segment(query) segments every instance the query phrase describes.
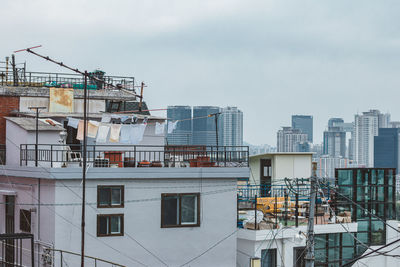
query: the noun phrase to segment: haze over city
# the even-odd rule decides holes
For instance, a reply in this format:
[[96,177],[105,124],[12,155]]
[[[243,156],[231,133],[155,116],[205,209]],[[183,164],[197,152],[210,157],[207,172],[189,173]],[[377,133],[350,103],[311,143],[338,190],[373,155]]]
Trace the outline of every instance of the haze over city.
[[[397,94],[400,84],[398,73],[400,67],[398,13],[400,3],[396,1],[336,1],[332,2],[310,1],[149,1],[120,1],[116,4],[106,1],[24,1],[4,0],[2,4],[1,24],[8,25],[13,20],[12,26],[1,29],[4,37],[12,34],[13,38],[4,38],[0,44],[0,50],[9,52],[34,45],[43,45],[40,51],[59,60],[90,71],[98,67],[110,74],[121,74],[135,77],[146,82],[145,96],[150,108],[165,108],[169,104],[236,106],[244,112],[244,141],[256,144],[266,143],[276,145],[276,132],[281,126],[290,125],[291,114],[308,114],[314,116],[314,136],[317,143],[322,142],[322,133],[330,117],[342,117],[347,121],[354,121],[354,114],[374,108],[391,113],[394,120],[400,119],[400,112],[397,106],[397,97],[389,97]],[[26,54],[17,54],[17,62],[27,61],[27,69],[46,71],[61,71],[58,67]]]

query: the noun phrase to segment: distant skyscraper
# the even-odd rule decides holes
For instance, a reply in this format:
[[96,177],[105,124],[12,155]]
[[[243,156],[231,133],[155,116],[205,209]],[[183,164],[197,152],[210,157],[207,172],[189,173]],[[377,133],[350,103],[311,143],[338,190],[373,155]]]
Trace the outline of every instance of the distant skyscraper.
[[[208,115],[218,113],[220,112],[220,108],[213,106],[194,106],[193,109],[193,138],[192,145],[201,145],[216,146],[216,133],[215,116],[207,117]],[[199,117],[206,117],[204,118],[196,119]],[[223,129],[218,129],[221,130]]]
[[335,168],[347,168],[350,161],[346,158],[338,157],[331,157],[327,155],[325,155],[321,157],[316,159],[317,165],[317,176],[321,178],[329,178],[333,179],[335,176]]
[[374,168],[396,168],[397,173],[400,173],[399,169],[400,165],[399,150],[400,152],[400,144],[399,140],[400,136],[400,128],[379,128],[378,135],[374,137]]
[[340,157],[338,156],[345,157],[346,155],[346,132],[341,129],[343,128],[337,127],[332,126],[328,128],[328,131],[324,131],[323,136],[324,137],[323,142],[323,153],[324,155],[328,155],[332,157]]
[[167,118],[172,121],[177,120],[183,120],[178,123],[176,129],[171,134],[167,134],[168,145],[190,145],[192,142],[192,110],[190,106],[168,106],[167,111]]
[[307,134],[302,133],[302,131],[298,129],[294,129],[291,127],[282,127],[282,130],[277,131],[277,152],[299,152],[299,144],[307,141]]
[[243,113],[236,107],[227,107],[221,109],[221,113],[219,116],[219,146],[243,146]]
[[358,164],[364,165],[367,167],[374,167],[374,136],[378,136],[378,129],[380,125],[388,127],[390,118],[390,114],[382,114],[377,110],[371,110],[367,112],[365,112],[361,115],[355,115],[354,130],[352,135],[354,160],[356,160]]
[[308,115],[293,115],[292,118],[292,128],[301,130],[303,134],[307,134],[308,138],[307,139],[311,144],[313,141],[313,117]]
[[343,124],[344,122],[345,121],[341,118],[332,118],[328,120],[328,128],[331,127],[335,127],[339,125],[337,124]]

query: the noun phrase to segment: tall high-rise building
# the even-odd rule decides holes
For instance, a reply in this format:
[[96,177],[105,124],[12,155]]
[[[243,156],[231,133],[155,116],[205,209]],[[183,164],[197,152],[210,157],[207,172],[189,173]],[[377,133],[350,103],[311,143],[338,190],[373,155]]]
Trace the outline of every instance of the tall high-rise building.
[[[193,138],[192,145],[202,145],[215,146],[217,138],[216,135],[216,129],[215,118],[214,116],[206,117],[211,114],[219,113],[221,108],[214,106],[194,106],[193,109],[193,123],[192,121],[193,129]],[[222,130],[221,128],[217,130]]]
[[346,132],[341,129],[343,128],[332,126],[328,128],[328,131],[324,131],[323,136],[323,153],[324,155],[328,155],[332,157],[338,157],[340,156],[344,158],[346,155]]
[[400,159],[399,155],[400,149],[400,144],[399,140],[400,136],[400,128],[379,128],[378,132],[378,136],[374,136],[374,168],[396,168],[397,173],[400,173],[399,169],[400,165]]
[[291,127],[282,127],[282,129],[277,131],[277,152],[299,152],[299,144],[303,142],[307,142],[307,134],[301,133],[303,132],[299,129],[294,129]]
[[219,146],[243,146],[243,113],[236,107],[227,107],[221,109],[218,122],[219,124]]
[[303,134],[307,134],[307,142],[308,140],[311,144],[313,141],[313,116],[305,115],[292,115],[292,128],[295,129],[300,129]]
[[341,118],[332,118],[328,120],[328,128],[331,127],[337,127],[339,125],[344,123],[344,120]]
[[190,106],[168,106],[167,111],[167,118],[172,121],[177,120],[182,120],[177,125],[175,130],[171,133],[167,135],[167,140],[169,145],[190,145],[192,142],[192,110]]
[[356,160],[358,164],[363,165],[367,167],[374,167],[374,136],[378,136],[378,129],[381,128],[388,127],[388,117],[390,121],[390,114],[381,114],[379,110],[369,110],[371,111],[365,112],[361,115],[355,115],[354,130],[352,135],[353,149],[353,154],[354,160]]

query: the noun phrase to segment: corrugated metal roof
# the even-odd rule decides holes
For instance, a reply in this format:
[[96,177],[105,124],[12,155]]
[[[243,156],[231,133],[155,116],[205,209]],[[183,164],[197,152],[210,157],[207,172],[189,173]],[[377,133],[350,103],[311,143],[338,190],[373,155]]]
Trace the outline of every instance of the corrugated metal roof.
[[[36,120],[35,118],[17,117],[5,117],[5,119],[12,122],[16,124],[22,128],[28,131],[35,131],[36,129]],[[41,131],[60,131],[64,130],[64,128],[56,125],[54,126],[45,123],[41,121],[38,121],[38,130]]]

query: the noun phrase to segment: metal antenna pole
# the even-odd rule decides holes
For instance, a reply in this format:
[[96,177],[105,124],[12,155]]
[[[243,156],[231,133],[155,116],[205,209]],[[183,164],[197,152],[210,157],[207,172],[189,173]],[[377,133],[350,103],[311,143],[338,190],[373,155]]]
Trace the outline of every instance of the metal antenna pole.
[[39,110],[47,108],[45,107],[27,107],[31,110],[35,110],[36,112],[36,117],[35,138],[36,142],[35,143],[35,167],[38,167],[38,130],[39,132],[38,127]]
[[314,267],[314,263],[315,259],[314,254],[314,247],[315,243],[314,236],[314,217],[315,213],[316,193],[316,182],[317,176],[316,178],[317,163],[313,161],[312,166],[312,174],[310,180],[310,205],[308,222],[307,233],[307,238],[306,245],[307,253],[305,257],[305,266],[308,267]]
[[84,127],[83,136],[84,134],[83,141],[83,155],[82,178],[82,212],[81,233],[81,267],[84,267],[85,263],[84,261],[85,259],[85,209],[86,179],[86,175],[87,153],[87,71],[85,71],[84,80],[84,117],[83,121]]

